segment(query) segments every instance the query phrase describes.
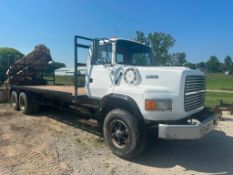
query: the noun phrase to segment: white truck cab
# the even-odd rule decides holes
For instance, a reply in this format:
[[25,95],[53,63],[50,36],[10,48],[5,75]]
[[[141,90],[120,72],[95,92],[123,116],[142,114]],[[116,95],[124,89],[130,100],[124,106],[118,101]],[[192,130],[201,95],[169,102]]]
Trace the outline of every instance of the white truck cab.
[[134,99],[140,110],[144,118],[144,119],[152,121],[172,121],[182,119],[200,111],[204,108],[205,100],[205,80],[204,73],[198,70],[193,70],[183,67],[162,67],[156,66],[152,54],[151,48],[147,46],[134,41],[114,38],[109,40],[99,41],[98,56],[94,59],[92,55],[93,51],[90,48],[87,66],[88,64],[88,70],[86,76],[86,90],[89,96],[97,98],[102,98],[107,95],[112,93],[125,95]]
[[[217,120],[217,115],[211,114],[200,117],[200,112],[203,111],[205,103],[205,80],[204,73],[198,70],[193,70],[183,67],[164,67],[156,66],[152,53],[151,48],[135,41],[116,38],[99,40],[90,47],[87,64],[88,68],[85,87],[87,92],[90,97],[102,99],[111,96],[115,97],[108,101],[108,105],[113,106],[117,97],[129,98],[134,102],[135,108],[140,114],[144,123],[156,125],[158,130],[158,137],[165,139],[197,139],[202,137],[212,130]],[[112,109],[122,109],[121,105],[117,104],[117,106],[108,111],[106,115],[108,116]],[[196,118],[195,122],[187,122],[188,119],[193,118],[196,114]],[[123,110],[132,114],[133,109],[127,109],[126,106]],[[120,125],[127,127],[127,122],[120,121]],[[109,148],[115,149],[114,144]],[[109,145],[112,145],[111,141],[107,141]],[[106,132],[109,130],[109,126],[104,126],[107,127]],[[109,140],[107,136],[104,137]]]

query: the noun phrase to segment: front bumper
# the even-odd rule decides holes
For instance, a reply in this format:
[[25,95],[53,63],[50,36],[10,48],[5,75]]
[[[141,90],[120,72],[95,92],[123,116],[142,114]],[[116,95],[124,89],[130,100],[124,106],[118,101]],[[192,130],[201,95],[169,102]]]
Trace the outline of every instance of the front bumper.
[[[158,137],[164,139],[197,139],[201,138],[211,131],[217,125],[217,121],[220,116],[219,114],[215,114],[209,111],[204,110],[193,116],[188,119],[190,120],[194,120],[194,118],[196,122],[192,122],[190,123],[186,122],[185,124],[180,124],[178,123],[174,124],[159,124],[158,127]],[[182,123],[185,121],[181,121],[183,122],[179,122]]]

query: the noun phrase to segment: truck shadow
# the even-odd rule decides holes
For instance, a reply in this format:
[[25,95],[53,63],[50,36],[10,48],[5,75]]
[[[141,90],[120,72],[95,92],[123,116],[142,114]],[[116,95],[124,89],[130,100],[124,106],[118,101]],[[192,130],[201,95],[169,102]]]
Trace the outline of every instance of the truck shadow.
[[[161,168],[172,168],[176,166],[181,166],[187,171],[193,171],[205,173],[222,174],[233,174],[233,137],[226,135],[223,131],[215,130],[202,139],[198,140],[188,140],[184,141],[155,139],[155,136],[153,132],[149,132],[149,142],[147,147],[143,154],[137,158],[130,161],[138,164],[150,167]],[[80,119],[77,114],[75,114],[59,110],[54,109],[50,109],[45,112],[41,112],[36,116],[47,116],[51,118],[67,124],[74,127],[84,130],[95,135],[102,136],[102,130],[97,126],[92,126],[82,122],[80,122]],[[231,121],[223,121],[226,122],[233,122]]]
[[60,110],[53,108],[49,108],[43,107],[43,110],[40,110],[45,112],[40,112],[36,114],[33,115],[36,116],[46,116],[50,118],[54,119],[61,122],[76,128],[78,128],[101,137],[103,136],[102,130],[100,128],[95,122],[88,122],[84,120],[85,118],[85,116],[81,116],[80,114],[75,114],[77,113],[61,110]]
[[167,168],[172,168],[178,165],[182,167],[187,171],[191,170],[193,171],[218,174],[233,174],[233,137],[226,135],[223,131],[215,130],[202,139],[198,140],[186,141],[178,141],[154,139],[150,139],[148,146],[143,155],[133,161],[139,164],[152,167]]

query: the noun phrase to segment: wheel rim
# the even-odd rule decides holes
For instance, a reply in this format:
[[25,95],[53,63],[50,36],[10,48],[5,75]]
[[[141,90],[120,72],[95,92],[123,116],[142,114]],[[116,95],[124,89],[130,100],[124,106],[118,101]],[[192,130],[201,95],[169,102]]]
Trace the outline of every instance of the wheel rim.
[[25,102],[23,98],[21,98],[20,101],[20,108],[23,112],[25,109]]
[[115,146],[119,148],[124,148],[128,146],[129,142],[129,130],[126,124],[120,120],[114,120],[111,122],[110,129],[111,134],[112,142],[114,145]]

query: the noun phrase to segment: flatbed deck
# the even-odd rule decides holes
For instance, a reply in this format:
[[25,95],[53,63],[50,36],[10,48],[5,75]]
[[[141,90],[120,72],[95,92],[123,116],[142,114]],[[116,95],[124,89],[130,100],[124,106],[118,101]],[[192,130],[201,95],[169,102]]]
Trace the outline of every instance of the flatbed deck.
[[[14,85],[10,88],[26,90],[30,90],[31,92],[35,92],[37,93],[50,95],[58,97],[62,97],[70,100],[74,98],[74,86],[70,86],[46,85],[27,86],[16,85],[18,86],[16,86]],[[85,96],[87,95],[84,87],[80,87],[76,89],[78,90],[78,96]]]
[[[61,86],[53,85],[55,86],[47,85],[41,86],[41,85],[39,86],[24,86],[24,87],[36,89],[40,89],[45,90],[57,92],[63,92],[67,93],[72,94],[73,97],[74,95],[74,86]],[[86,92],[84,87],[80,87],[76,89],[78,89],[78,95],[86,95]]]

